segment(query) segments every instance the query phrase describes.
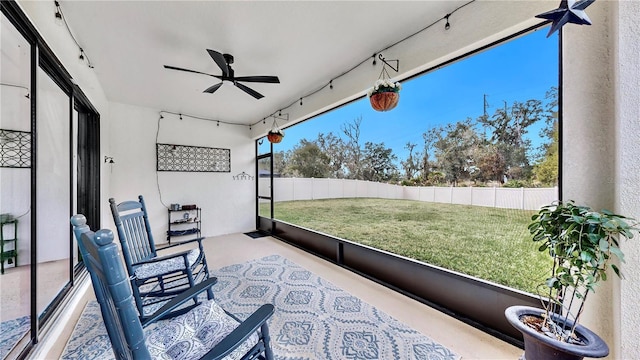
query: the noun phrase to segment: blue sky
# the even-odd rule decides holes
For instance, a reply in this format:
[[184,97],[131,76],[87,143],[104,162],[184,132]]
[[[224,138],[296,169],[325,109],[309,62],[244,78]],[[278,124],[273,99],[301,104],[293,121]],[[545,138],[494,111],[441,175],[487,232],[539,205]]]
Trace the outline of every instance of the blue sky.
[[[529,99],[544,99],[545,92],[558,84],[558,40],[556,35],[546,39],[547,28],[541,29],[426,74],[402,82],[399,105],[389,112],[377,112],[371,108],[367,97],[286,129],[284,141],[274,146],[274,151],[285,151],[290,149],[302,139],[313,140],[321,133],[331,132],[344,138],[339,126],[362,116],[361,133],[361,144],[370,141],[376,143],[382,142],[401,160],[405,159],[409,152],[403,148],[408,141],[418,145],[415,150],[421,149],[422,134],[432,127],[463,120],[469,117],[475,119],[483,113],[483,95],[486,94],[489,106],[487,111],[490,116],[506,102],[509,108],[514,101],[525,101]],[[535,145],[540,143],[535,138],[541,125],[529,132]]]

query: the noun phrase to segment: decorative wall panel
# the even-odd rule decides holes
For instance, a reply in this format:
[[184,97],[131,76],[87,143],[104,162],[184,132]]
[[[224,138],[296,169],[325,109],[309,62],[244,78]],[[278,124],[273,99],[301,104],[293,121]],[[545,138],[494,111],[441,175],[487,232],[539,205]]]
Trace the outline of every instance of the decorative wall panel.
[[31,133],[29,132],[0,129],[0,167],[21,168],[31,168]]
[[156,143],[157,153],[157,171],[203,172],[231,172],[230,159],[230,149],[177,145]]

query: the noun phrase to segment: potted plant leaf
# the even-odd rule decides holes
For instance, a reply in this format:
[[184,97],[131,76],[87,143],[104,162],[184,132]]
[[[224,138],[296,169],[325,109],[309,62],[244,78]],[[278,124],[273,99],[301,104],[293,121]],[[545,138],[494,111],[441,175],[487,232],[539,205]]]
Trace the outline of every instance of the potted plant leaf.
[[586,206],[578,206],[572,201],[555,203],[541,208],[537,214],[532,217],[532,222],[528,227],[534,241],[540,244],[539,251],[548,253],[553,260],[550,275],[538,288],[544,309],[521,306],[510,306],[505,312],[508,321],[523,334],[525,346],[524,358],[528,360],[551,359],[570,359],[577,360],[586,357],[603,357],[608,355],[609,350],[605,342],[597,335],[579,323],[589,293],[594,292],[598,283],[607,279],[607,272],[610,267],[617,276],[622,277],[620,269],[611,261],[615,258],[624,263],[624,256],[619,247],[620,243],[623,239],[631,239],[638,229],[636,220],[606,211],[597,212]]

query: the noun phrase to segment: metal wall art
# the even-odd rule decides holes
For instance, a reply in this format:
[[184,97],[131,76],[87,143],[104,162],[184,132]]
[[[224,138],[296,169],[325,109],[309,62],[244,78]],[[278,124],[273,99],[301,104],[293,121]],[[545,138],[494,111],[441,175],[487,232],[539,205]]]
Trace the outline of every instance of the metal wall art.
[[0,129],[0,167],[19,168],[31,168],[31,133],[29,132]]
[[243,171],[243,172],[233,176],[233,180],[254,180],[254,176],[252,176]]
[[231,172],[230,153],[230,149],[189,146],[156,143],[157,153],[157,171],[203,172]]

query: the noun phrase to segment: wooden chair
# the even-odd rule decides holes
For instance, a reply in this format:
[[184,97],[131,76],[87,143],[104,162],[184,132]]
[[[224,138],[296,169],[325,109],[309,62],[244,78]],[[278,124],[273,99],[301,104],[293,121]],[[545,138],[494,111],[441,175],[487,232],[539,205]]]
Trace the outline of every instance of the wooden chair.
[[94,290],[116,359],[273,359],[267,322],[274,312],[274,307],[270,304],[263,305],[250,315],[245,321],[241,321],[231,314],[225,311],[213,300],[204,301],[187,312],[176,316],[175,310],[215,284],[217,278],[210,278],[174,297],[153,314],[141,320],[134,303],[132,289],[122,263],[117,245],[113,243],[114,236],[112,230],[102,229],[95,233],[90,230],[83,215],[79,214],[71,218],[76,238],[86,267],[90,274]]
[[[141,319],[145,318],[156,310],[169,299],[209,278],[208,268],[202,242],[203,238],[194,239],[167,246],[160,251],[167,253],[167,250],[179,246],[192,245],[190,249],[158,257],[158,250],[155,245],[143,196],[139,195],[138,201],[127,201],[117,204],[113,198],[109,199],[110,207],[117,230],[119,240],[121,244],[127,270],[131,283],[135,300]],[[207,292],[209,299],[213,299],[213,291],[208,287]],[[196,299],[193,306],[198,305]],[[197,243],[197,247],[192,246]]]

